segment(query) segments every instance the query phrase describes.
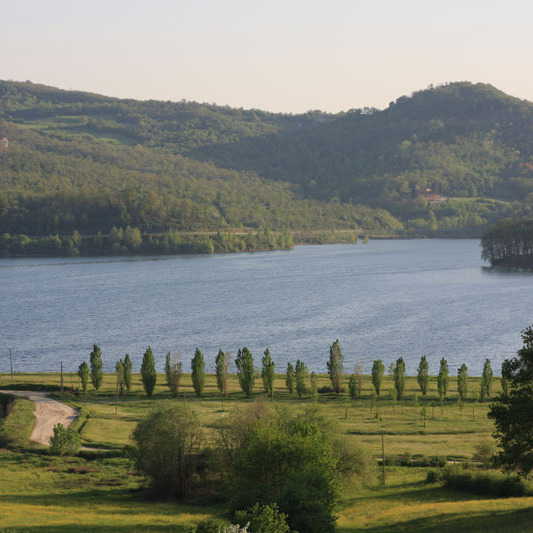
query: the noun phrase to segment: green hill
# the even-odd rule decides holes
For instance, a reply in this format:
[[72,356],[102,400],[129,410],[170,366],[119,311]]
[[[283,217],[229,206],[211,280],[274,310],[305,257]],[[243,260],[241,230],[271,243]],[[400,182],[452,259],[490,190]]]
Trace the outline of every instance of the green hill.
[[468,228],[476,230],[503,217],[530,214],[533,201],[533,104],[506,95],[488,84],[452,83],[398,98],[386,110],[356,109],[334,115],[315,111],[300,115],[278,114],[187,102],[121,100],[83,92],[62,90],[30,83],[0,82],[0,134],[10,137],[9,150],[0,160],[0,232],[37,234],[108,231],[114,226],[134,225],[149,233],[168,229],[216,231],[237,228],[347,229],[375,233],[446,231]]

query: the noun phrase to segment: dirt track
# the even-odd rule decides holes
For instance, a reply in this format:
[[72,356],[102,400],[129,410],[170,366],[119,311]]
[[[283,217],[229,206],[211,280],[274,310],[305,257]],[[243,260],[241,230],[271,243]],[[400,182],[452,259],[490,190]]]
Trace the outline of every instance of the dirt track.
[[0,392],[24,397],[29,399],[35,403],[35,410],[36,422],[30,440],[46,446],[50,445],[50,438],[53,434],[53,429],[56,424],[61,423],[67,428],[77,416],[78,411],[68,405],[50,398],[49,394],[44,392],[18,391],[10,391],[6,390]]

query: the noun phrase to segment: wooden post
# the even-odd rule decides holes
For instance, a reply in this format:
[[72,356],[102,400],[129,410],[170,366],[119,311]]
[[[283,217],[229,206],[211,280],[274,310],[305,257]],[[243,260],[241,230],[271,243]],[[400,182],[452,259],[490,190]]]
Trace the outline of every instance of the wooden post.
[[10,365],[11,371],[12,383],[14,384],[13,364],[12,359],[12,353],[11,349],[9,349]]
[[63,394],[63,388],[64,383],[63,376],[63,365],[61,360],[60,367],[60,378],[61,382],[60,387],[60,392],[62,396]]
[[385,473],[385,457],[384,438],[384,434],[382,430],[381,434],[382,446],[382,485],[385,486],[385,480],[386,482]]

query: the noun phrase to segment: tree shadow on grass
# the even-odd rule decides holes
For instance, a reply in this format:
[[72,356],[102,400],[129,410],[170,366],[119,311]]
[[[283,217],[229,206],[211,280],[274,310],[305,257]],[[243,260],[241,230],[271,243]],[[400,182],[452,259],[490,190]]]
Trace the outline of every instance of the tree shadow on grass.
[[341,527],[337,528],[337,533],[353,533],[357,532],[372,533],[500,533],[530,533],[533,529],[533,508],[528,508],[512,511],[490,511],[485,514],[478,512],[435,515],[425,518],[421,518],[373,528],[371,527],[362,529],[347,527]]

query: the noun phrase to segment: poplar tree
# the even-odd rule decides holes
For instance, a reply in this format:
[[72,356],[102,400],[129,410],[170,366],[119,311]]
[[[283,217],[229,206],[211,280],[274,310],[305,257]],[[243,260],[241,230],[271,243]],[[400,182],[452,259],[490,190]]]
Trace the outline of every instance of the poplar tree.
[[417,380],[421,391],[424,397],[427,393],[429,384],[429,365],[425,355],[423,355],[420,361],[417,372]]
[[357,398],[358,394],[358,386],[357,379],[354,373],[349,377],[348,386],[350,398],[353,401]]
[[80,379],[82,388],[84,394],[86,394],[89,380],[89,368],[86,362],[84,361],[79,367],[78,371],[78,375]]
[[93,346],[93,350],[90,355],[90,374],[92,383],[96,391],[98,391],[103,381],[103,366],[101,352],[100,348],[95,344]]
[[462,363],[462,365],[458,371],[458,391],[461,402],[465,401],[467,397],[468,382],[468,370],[466,365]]
[[290,394],[292,395],[294,389],[294,385],[295,371],[293,366],[290,362],[287,364],[286,377],[286,386]]
[[306,391],[305,378],[307,373],[307,369],[305,365],[301,360],[297,360],[295,368],[295,375],[296,391],[300,400]]
[[396,388],[398,400],[402,400],[405,386],[405,373],[406,369],[405,362],[401,356],[396,362],[394,369],[394,373],[393,375],[395,388]]
[[264,353],[262,360],[262,370],[261,374],[265,392],[271,399],[273,396],[274,385],[275,375],[275,364],[271,356],[268,347]]
[[182,364],[179,360],[177,354],[173,357],[169,351],[166,356],[165,367],[165,372],[167,384],[171,392],[172,397],[177,397],[179,390],[179,384],[181,379],[182,371]]
[[141,379],[147,396],[151,397],[153,393],[155,386],[157,377],[156,372],[155,365],[155,361],[152,350],[149,346],[144,354],[142,363],[141,368]]
[[381,387],[383,382],[385,367],[382,360],[374,360],[371,372],[372,378],[372,383],[375,389],[377,395],[380,395]]
[[448,389],[448,381],[449,371],[447,361],[445,358],[441,358],[439,371],[437,383],[439,397],[442,401],[446,397]]
[[492,371],[490,359],[486,359],[483,369],[481,384],[480,398],[482,401],[486,398],[490,397],[493,375],[493,371]]
[[513,376],[512,369],[511,360],[507,359],[503,361],[501,368],[501,374],[502,376],[501,381],[501,385],[504,396],[507,397],[509,393],[509,386]]
[[129,354],[126,354],[124,360],[124,383],[126,391],[130,391],[132,379],[132,373],[133,365],[131,360]]
[[194,356],[191,361],[191,376],[193,388],[197,397],[201,396],[203,392],[205,381],[205,364],[204,357],[201,351],[197,347]]
[[238,380],[242,390],[247,398],[250,396],[253,389],[255,378],[255,373],[253,357],[249,349],[245,347],[241,350],[239,350],[235,362],[237,369]]
[[341,389],[341,382],[343,371],[343,355],[339,343],[338,338],[330,348],[330,356],[327,365],[328,373],[335,393],[340,395]]
[[123,395],[124,389],[124,363],[122,359],[121,359],[116,363],[115,368],[117,380],[117,383],[120,395]]
[[220,349],[215,359],[216,372],[217,386],[220,392],[225,398],[227,395],[227,386],[228,376],[230,364],[230,360],[231,356],[229,352],[224,352]]

